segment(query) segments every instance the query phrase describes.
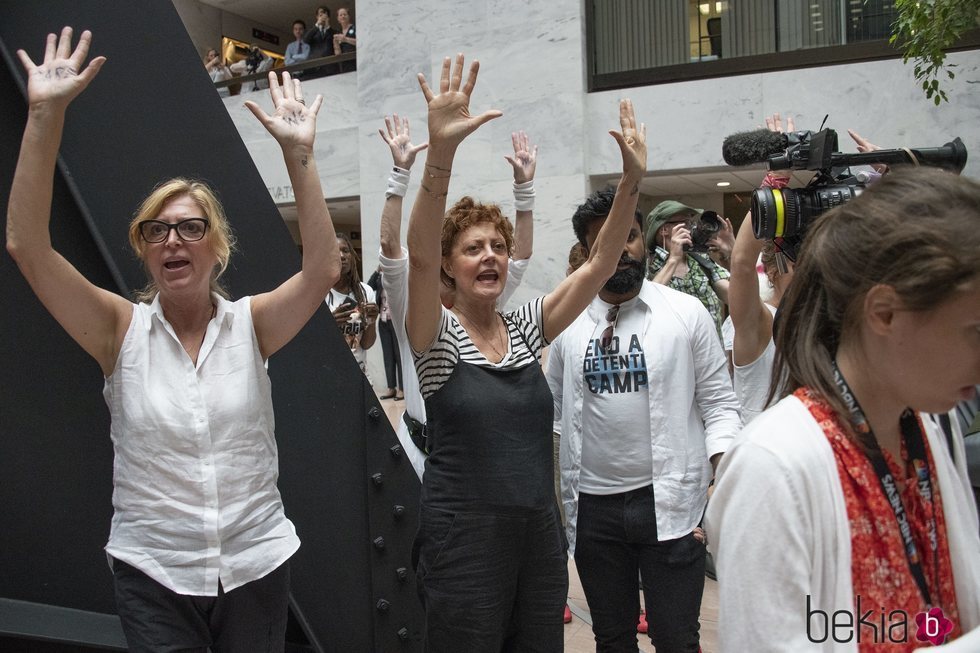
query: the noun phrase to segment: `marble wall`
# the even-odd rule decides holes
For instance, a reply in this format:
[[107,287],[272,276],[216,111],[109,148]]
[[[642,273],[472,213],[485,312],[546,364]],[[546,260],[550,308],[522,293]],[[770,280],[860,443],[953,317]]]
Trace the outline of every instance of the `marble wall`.
[[[956,79],[942,83],[952,101],[937,107],[924,96],[912,73],[912,67],[897,59],[720,78],[589,94],[585,97],[587,121],[598,124],[610,106],[622,93],[632,98],[639,114],[649,125],[651,149],[650,171],[705,167],[722,165],[721,142],[731,133],[752,129],[763,123],[765,114],[777,111],[797,115],[797,129],[817,129],[828,113],[827,126],[838,130],[841,151],[856,151],[845,130],[853,129],[881,147],[935,147],[960,136],[972,153],[964,174],[980,178],[980,95],[974,88],[980,80],[980,50],[949,54],[949,61],[955,64]],[[605,174],[615,169],[619,153],[597,128],[588,132],[594,141],[587,174]]]
[[[618,128],[618,99],[626,95],[634,101],[639,119],[648,123],[651,173],[723,165],[720,145],[726,135],[760,125],[766,112],[794,112],[801,128],[817,128],[825,115],[842,136],[842,150],[853,151],[845,129],[852,128],[884,147],[940,145],[959,135],[974,153],[965,173],[980,178],[980,95],[970,89],[980,78],[980,52],[953,53],[949,59],[958,66],[956,81],[946,84],[953,102],[937,108],[927,101],[912,78],[911,67],[894,60],[722,78],[587,94],[582,0],[458,0],[452,3],[427,0],[378,0],[357,5],[358,73],[307,82],[307,94],[322,93],[326,99],[318,121],[317,160],[327,198],[359,195],[365,272],[377,266],[378,231],[391,152],[376,133],[387,113],[410,117],[414,142],[426,140],[425,104],[415,76],[419,72],[437,80],[443,57],[460,51],[482,63],[471,106],[474,114],[494,107],[505,114],[479,129],[459,148],[449,199],[469,194],[481,200],[498,202],[513,216],[512,171],[503,156],[511,151],[510,132],[523,128],[540,147],[536,179],[535,244],[531,265],[512,305],[544,293],[554,287],[565,270],[568,249],[574,240],[569,217],[585,195],[620,168],[619,152],[607,130]],[[242,105],[243,97],[224,100],[270,190],[289,185],[277,149]],[[402,234],[404,240],[410,207],[422,172],[421,158],[416,164],[405,205]],[[380,346],[368,357],[375,385],[383,385]],[[719,197],[682,198],[699,206],[720,206]]]
[[[357,74],[347,74],[311,80],[304,85],[304,95],[309,103],[317,94],[323,95],[323,103],[318,114],[315,147],[315,157],[325,197],[330,198],[354,197],[360,194],[359,150],[364,141],[357,132]],[[259,90],[225,98],[224,103],[236,125],[249,152],[277,204],[288,204],[293,202],[290,184],[279,146],[260,123],[244,105],[247,100],[254,101],[267,112],[273,112],[271,99],[267,90]]]
[[[580,0],[557,0],[546,3],[527,0],[465,0],[453,3],[410,2],[383,0],[358,7],[359,42],[372,44],[358,52],[359,129],[361,134],[361,207],[365,267],[371,266],[378,250],[378,224],[387,174],[391,166],[390,152],[376,133],[385,115],[394,112],[410,116],[414,141],[426,139],[425,104],[415,76],[422,71],[429,80],[437,80],[443,58],[462,51],[469,59],[479,59],[481,67],[471,106],[472,113],[499,108],[505,115],[481,127],[463,143],[456,158],[450,200],[467,193],[482,201],[498,201],[509,215],[513,215],[512,170],[503,156],[512,152],[510,133],[523,129],[539,147],[536,181],[535,250],[525,286],[516,294],[514,302],[541,294],[558,282],[572,237],[567,219],[586,192],[586,174],[583,150],[585,124],[582,9]],[[413,198],[422,169],[417,163],[408,198]],[[403,236],[411,201],[406,202]]]

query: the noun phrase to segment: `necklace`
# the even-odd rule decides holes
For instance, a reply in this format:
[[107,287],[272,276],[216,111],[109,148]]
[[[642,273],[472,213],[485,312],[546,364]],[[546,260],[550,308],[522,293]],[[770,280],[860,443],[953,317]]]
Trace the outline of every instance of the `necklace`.
[[[457,306],[453,308],[459,313],[460,317],[465,319],[477,332],[481,336],[494,352],[498,358],[497,362],[503,359],[504,355],[500,351],[494,344],[494,343],[480,327],[467,315]],[[494,317],[494,330],[499,337],[499,328],[497,328],[497,315],[495,312]]]

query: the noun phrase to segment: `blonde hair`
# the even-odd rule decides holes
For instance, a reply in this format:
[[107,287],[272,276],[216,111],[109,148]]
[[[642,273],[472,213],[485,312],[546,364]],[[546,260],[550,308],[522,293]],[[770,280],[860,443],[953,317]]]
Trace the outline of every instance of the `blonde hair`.
[[[235,239],[221,203],[216,194],[207,184],[201,181],[178,177],[162,182],[156,186],[149,196],[144,199],[129,225],[129,242],[137,256],[144,262],[144,253],[147,243],[141,238],[140,225],[143,221],[157,218],[167,202],[178,197],[186,195],[200,207],[209,223],[205,238],[211,250],[218,259],[210,282],[211,290],[228,299],[228,293],[219,280],[229,264],[231,255],[235,248]],[[159,291],[152,276],[147,285],[135,294],[138,302],[151,302]]]
[[890,173],[857,198],[821,216],[808,232],[790,285],[781,302],[775,339],[776,351],[769,400],[787,395],[804,386],[818,392],[847,421],[848,410],[834,380],[832,365],[841,342],[855,337],[860,325],[863,298],[872,287],[881,284],[891,286],[910,311],[929,311],[980,276],[980,183],[935,169],[919,168]]

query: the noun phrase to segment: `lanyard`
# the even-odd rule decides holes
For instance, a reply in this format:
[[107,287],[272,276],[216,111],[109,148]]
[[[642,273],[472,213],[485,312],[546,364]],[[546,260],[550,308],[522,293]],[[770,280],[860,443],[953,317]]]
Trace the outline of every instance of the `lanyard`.
[[[912,529],[896,483],[860,405],[834,362],[833,369],[835,381],[850,412],[849,418],[853,427],[867,450],[867,454],[886,498],[893,510],[903,542],[909,567],[927,606],[934,606],[926,581],[916,544],[912,535]],[[916,474],[916,486],[923,503],[929,507],[928,537],[933,560],[935,576],[938,582],[938,540],[932,493],[931,479],[922,430],[918,419],[912,409],[906,409],[899,421],[904,442]]]

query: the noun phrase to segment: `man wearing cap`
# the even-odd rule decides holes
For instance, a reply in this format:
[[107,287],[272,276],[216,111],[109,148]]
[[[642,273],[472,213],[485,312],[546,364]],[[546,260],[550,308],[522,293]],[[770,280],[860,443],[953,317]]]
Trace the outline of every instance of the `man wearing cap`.
[[[648,215],[645,222],[644,233],[647,249],[650,255],[647,276],[650,280],[697,297],[708,310],[718,329],[723,319],[722,305],[727,304],[729,279],[729,272],[708,257],[684,251],[692,244],[690,224],[700,216],[703,210],[687,206],[674,200],[660,202]],[[722,260],[728,260],[735,240],[728,221],[723,219],[724,229],[709,242],[717,249]]]

